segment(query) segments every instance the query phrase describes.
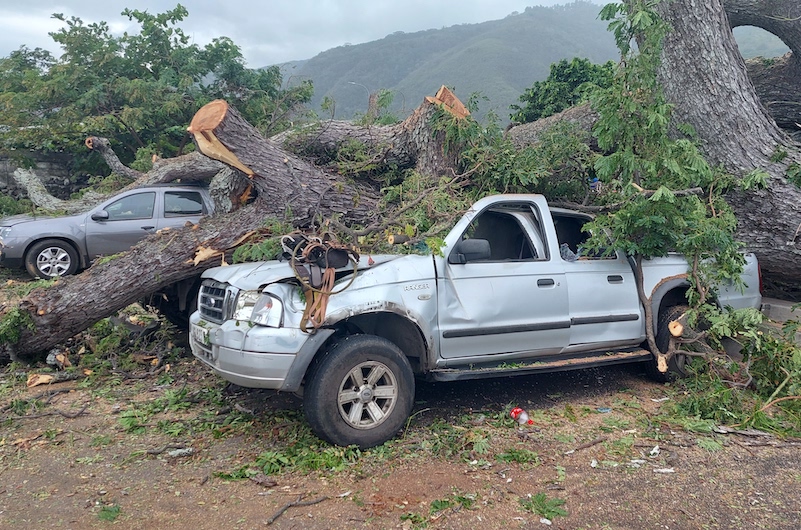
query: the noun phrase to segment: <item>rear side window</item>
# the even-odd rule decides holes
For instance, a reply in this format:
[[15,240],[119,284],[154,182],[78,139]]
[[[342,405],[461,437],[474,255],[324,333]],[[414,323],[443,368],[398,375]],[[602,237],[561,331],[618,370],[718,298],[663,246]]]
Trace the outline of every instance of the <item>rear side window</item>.
[[172,217],[198,215],[203,214],[203,204],[200,192],[188,191],[171,191],[165,192],[164,201],[164,217]]

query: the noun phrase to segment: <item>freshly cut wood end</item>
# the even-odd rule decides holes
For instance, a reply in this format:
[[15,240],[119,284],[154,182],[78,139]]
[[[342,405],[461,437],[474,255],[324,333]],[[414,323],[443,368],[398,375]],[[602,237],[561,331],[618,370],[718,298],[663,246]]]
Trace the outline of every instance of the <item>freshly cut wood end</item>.
[[388,236],[388,243],[393,245],[397,244],[401,244],[409,241],[409,237],[403,234],[394,234]]
[[439,104],[443,105],[450,113],[457,117],[464,118],[470,115],[470,113],[460,100],[445,86],[443,84],[434,97],[427,96],[425,99],[430,103]]
[[666,360],[666,356],[663,354],[659,354],[657,357],[657,367],[660,373],[667,373],[668,369],[668,365]]
[[193,134],[201,132],[214,130],[222,121],[225,117],[228,109],[228,104],[225,100],[219,99],[211,102],[205,105],[198,110],[191,121],[187,131]]
[[673,320],[668,325],[668,329],[672,336],[677,337],[677,338],[682,336],[684,330],[684,326],[677,320]]

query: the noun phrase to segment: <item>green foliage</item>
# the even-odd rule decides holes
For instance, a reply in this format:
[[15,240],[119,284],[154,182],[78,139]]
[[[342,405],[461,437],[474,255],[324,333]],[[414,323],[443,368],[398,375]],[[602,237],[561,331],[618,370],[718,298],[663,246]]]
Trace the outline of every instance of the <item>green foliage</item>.
[[[617,247],[639,260],[662,256],[671,251],[682,252],[695,267],[692,282],[698,295],[691,297],[691,302],[703,303],[712,283],[722,279],[736,279],[743,262],[734,235],[737,220],[720,194],[731,186],[732,179],[706,163],[691,135],[691,128],[681,127],[688,137],[673,140],[668,132],[672,109],[665,101],[656,77],[663,38],[669,28],[651,8],[653,2],[638,1],[624,4],[608,4],[602,11],[602,17],[607,20],[625,59],[608,90],[597,93],[592,101],[601,116],[594,130],[600,147],[611,154],[597,158],[595,165],[596,174],[604,185],[604,201],[620,206],[614,212],[599,216],[587,227],[594,235],[587,248],[594,253]],[[640,35],[639,45],[636,50],[630,45],[635,35]],[[759,176],[747,181],[753,185],[759,183]]]
[[564,500],[557,498],[549,499],[545,493],[539,493],[532,496],[521,497],[519,501],[524,510],[541,516],[547,519],[551,520],[559,516],[567,516],[568,512],[561,507],[565,504]]
[[10,216],[30,212],[33,208],[32,202],[28,199],[23,199],[17,200],[7,195],[0,193],[0,217]]
[[282,248],[280,239],[283,235],[291,233],[294,229],[292,225],[286,221],[282,221],[275,218],[266,218],[262,225],[260,233],[265,235],[257,239],[243,243],[234,251],[233,258],[234,263],[276,259],[282,254]]
[[801,166],[797,163],[793,162],[788,168],[786,172],[787,179],[796,186],[801,188]]
[[19,341],[23,328],[31,331],[35,330],[35,325],[30,313],[18,307],[13,307],[7,311],[0,320],[0,343],[15,344]]
[[526,123],[550,116],[587,100],[591,94],[600,88],[606,88],[611,85],[615,66],[613,62],[609,61],[601,65],[594,64],[587,59],[579,58],[574,58],[569,61],[565,59],[550,65],[550,74],[546,80],[536,82],[521,95],[519,99],[523,105],[510,105],[513,112],[511,119],[518,123]]
[[518,449],[512,448],[495,456],[497,461],[509,463],[513,462],[521,464],[525,467],[534,467],[539,465],[541,461],[537,453],[527,449]]
[[115,504],[110,505],[103,505],[98,513],[98,518],[102,521],[112,522],[116,520],[120,515],[122,510],[120,506]]
[[52,16],[63,24],[62,28],[49,34],[63,52],[58,59],[45,50],[22,47],[0,61],[0,102],[6,127],[0,133],[0,147],[17,149],[68,150],[80,156],[90,156],[82,143],[88,135],[106,136],[123,161],[146,170],[151,154],[169,158],[192,146],[187,141],[186,125],[200,106],[214,99],[224,98],[261,130],[271,134],[286,128],[292,111],[311,97],[311,83],[287,89],[281,89],[282,80],[278,67],[256,70],[246,68],[239,48],[228,37],[220,37],[203,47],[194,44],[178,25],[189,15],[187,9],[180,4],[162,14],[126,8],[121,15],[139,26],[139,30],[118,37],[113,35],[107,22],[85,23],[79,18],[56,13]]

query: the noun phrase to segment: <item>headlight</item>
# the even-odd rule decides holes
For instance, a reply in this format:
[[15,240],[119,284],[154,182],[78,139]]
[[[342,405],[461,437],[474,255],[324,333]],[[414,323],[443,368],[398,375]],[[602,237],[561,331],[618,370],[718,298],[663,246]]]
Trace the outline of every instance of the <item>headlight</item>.
[[12,227],[0,227],[0,240],[9,236],[12,229]]
[[261,293],[258,291],[240,291],[236,300],[236,304],[233,315],[233,319],[238,320],[249,320],[251,317],[251,313],[256,302],[258,300]]
[[269,294],[264,293],[260,296],[256,302],[252,310],[250,321],[256,324],[272,327],[281,327],[282,323],[283,309],[281,301],[277,298]]

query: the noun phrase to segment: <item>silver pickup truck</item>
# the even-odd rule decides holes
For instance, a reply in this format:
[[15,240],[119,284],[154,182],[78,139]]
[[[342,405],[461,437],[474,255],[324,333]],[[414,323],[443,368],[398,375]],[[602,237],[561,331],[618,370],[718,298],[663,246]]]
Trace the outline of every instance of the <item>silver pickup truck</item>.
[[[664,380],[683,372],[685,359],[673,356],[669,373],[658,372],[654,355],[645,348],[645,313],[638,296],[631,260],[623,254],[602,258],[582,255],[582,244],[589,236],[582,227],[590,219],[586,214],[550,207],[541,195],[497,195],[478,200],[446,237],[442,255],[363,255],[357,264],[337,270],[337,286],[350,285],[330,298],[322,325],[309,334],[300,329],[306,302],[289,262],[272,261],[214,268],[204,272],[197,310],[190,318],[191,347],[194,355],[225,379],[239,385],[303,394],[305,418],[318,436],[334,444],[371,447],[394,437],[410,415],[415,391],[415,377],[441,381],[517,375],[627,362],[643,362],[647,372]],[[666,316],[686,304],[688,262],[677,254],[644,263],[644,289],[652,299],[658,344],[667,346]],[[744,273],[745,291],[724,285],[717,292],[717,303],[734,308],[761,306],[759,271],[755,256],[747,255]]]

